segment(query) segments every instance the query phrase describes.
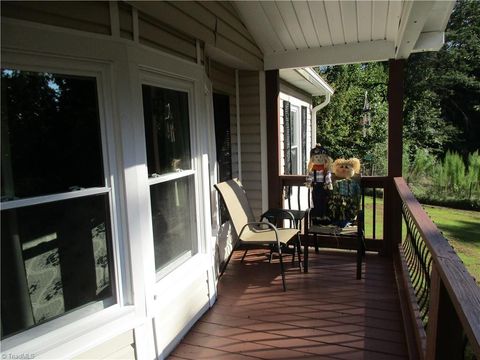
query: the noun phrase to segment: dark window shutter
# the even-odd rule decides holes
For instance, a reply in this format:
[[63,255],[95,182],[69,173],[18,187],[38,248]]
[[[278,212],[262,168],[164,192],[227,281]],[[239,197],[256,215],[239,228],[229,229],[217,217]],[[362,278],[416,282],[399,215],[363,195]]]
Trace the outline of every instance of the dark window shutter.
[[301,108],[301,150],[301,154],[302,167],[301,169],[303,174],[307,174],[307,148],[306,150],[307,143],[306,139],[307,133],[307,107],[303,106]]
[[[232,179],[232,159],[231,140],[230,117],[230,107],[229,96],[214,93],[213,96],[214,114],[215,130],[216,151],[218,166],[218,181],[220,182]],[[229,219],[228,212],[223,201],[220,201],[220,219],[222,224]]]
[[292,128],[290,110],[290,103],[287,101],[283,101],[283,105],[284,127],[284,174],[291,174],[292,170],[291,153],[291,138]]

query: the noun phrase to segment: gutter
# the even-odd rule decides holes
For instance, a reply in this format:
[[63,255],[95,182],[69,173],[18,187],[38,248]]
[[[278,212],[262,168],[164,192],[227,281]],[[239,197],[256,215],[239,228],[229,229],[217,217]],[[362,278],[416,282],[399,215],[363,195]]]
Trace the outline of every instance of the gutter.
[[311,131],[312,137],[312,149],[317,143],[317,112],[329,104],[331,97],[331,93],[327,92],[326,92],[325,96],[326,96],[325,100],[320,104],[316,106],[312,109]]

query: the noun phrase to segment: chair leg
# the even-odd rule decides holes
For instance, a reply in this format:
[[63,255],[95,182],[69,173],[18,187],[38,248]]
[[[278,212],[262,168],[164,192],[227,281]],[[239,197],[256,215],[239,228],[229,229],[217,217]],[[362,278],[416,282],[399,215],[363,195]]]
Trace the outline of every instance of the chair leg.
[[219,277],[221,277],[225,271],[230,260],[236,248],[234,247],[231,252],[229,256],[220,273]]
[[356,278],[357,280],[361,280],[362,276],[362,263],[365,256],[365,242],[364,238],[363,231],[359,229],[357,236],[357,243],[358,241],[357,248],[357,267]]
[[319,249],[318,242],[317,234],[314,234],[314,241],[315,253],[319,254],[317,253],[319,253]]
[[296,249],[297,249],[296,244],[294,244],[292,258],[292,266],[294,266],[295,259]]
[[281,249],[279,245],[279,256],[281,272],[283,286],[283,290],[285,291],[287,290],[286,285],[285,279],[284,266],[282,256]]
[[241,259],[241,262],[243,262],[245,257],[246,257],[247,251],[248,253],[248,249],[246,249]]
[[302,268],[301,251],[301,243],[300,236],[301,235],[297,234],[297,241],[295,245],[297,249],[298,259],[300,272],[302,272]]

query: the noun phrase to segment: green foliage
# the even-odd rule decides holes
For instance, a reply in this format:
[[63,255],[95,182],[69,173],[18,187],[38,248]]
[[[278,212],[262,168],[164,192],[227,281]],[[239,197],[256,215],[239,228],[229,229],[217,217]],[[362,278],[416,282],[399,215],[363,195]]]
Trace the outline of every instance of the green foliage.
[[474,193],[480,193],[480,155],[478,150],[468,156],[469,162],[466,182],[470,185],[469,191],[470,197]]
[[465,165],[462,159],[458,153],[453,153],[448,151],[446,156],[444,160],[444,170],[447,182],[447,191],[450,190],[455,193],[462,189],[465,182]]
[[428,147],[436,153],[445,154],[447,149],[458,151],[463,156],[480,148],[480,2],[472,0],[462,0],[457,2],[446,29],[446,43],[439,52],[411,54],[407,64],[405,115],[405,139],[410,142],[416,147]]
[[[320,111],[318,115],[318,137],[317,141],[328,148],[333,158],[344,157],[357,157],[363,162],[366,155],[372,158],[376,174],[383,174],[386,170],[386,159],[387,123],[388,107],[386,99],[388,74],[385,63],[371,63],[367,64],[353,64],[321,68],[320,73],[335,90],[329,105]],[[368,98],[372,109],[371,114],[371,126],[367,129],[365,138],[363,135],[363,128],[360,121],[362,119],[365,91],[368,91]],[[317,104],[322,100],[317,99]]]
[[[446,188],[452,185],[456,189],[462,186],[457,182],[452,184],[444,165],[436,162],[436,157],[444,157],[448,150],[458,152],[466,161],[468,153],[480,150],[480,1],[462,0],[457,2],[446,30],[446,44],[440,51],[412,54],[407,61],[404,106],[404,174],[412,178],[418,178],[420,169],[425,168],[439,178],[436,185]],[[360,158],[368,170],[366,174],[385,175],[387,171],[386,157],[387,149],[387,119],[388,113],[387,92],[388,72],[386,63],[370,63],[323,67],[317,71],[331,84],[335,91],[330,104],[318,113],[318,141],[330,149],[332,158],[354,156]],[[367,91],[371,106],[372,124],[364,137],[362,133],[361,118],[365,91]],[[476,173],[467,172],[466,177],[474,177]],[[372,162],[365,161],[365,157],[371,158]],[[428,165],[420,163],[427,160]],[[322,101],[318,98],[316,104]]]
[[409,163],[408,167],[404,168],[404,176],[418,199],[424,203],[446,205],[470,209],[474,208],[478,210],[480,203],[480,153],[477,151],[468,155],[468,168],[463,159],[458,153],[448,151],[443,160],[443,161],[427,151],[421,149],[416,152],[414,160]]

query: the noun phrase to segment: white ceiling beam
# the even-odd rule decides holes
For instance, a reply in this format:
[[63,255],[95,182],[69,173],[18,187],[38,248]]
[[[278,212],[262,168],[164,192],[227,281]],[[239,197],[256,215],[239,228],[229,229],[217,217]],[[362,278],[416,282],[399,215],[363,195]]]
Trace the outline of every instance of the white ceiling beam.
[[341,45],[330,46],[308,49],[292,50],[281,53],[275,53],[265,54],[264,59],[264,66],[265,70],[288,68],[293,68],[324,65],[333,65],[387,60],[394,57],[395,53],[395,45],[393,41],[380,40],[376,41]]
[[421,33],[414,47],[412,52],[434,51],[438,51],[443,46],[444,42],[445,33],[442,31],[438,31],[436,32],[429,32]]
[[421,1],[418,0],[414,1],[408,1],[404,2],[404,7],[402,11],[401,23],[396,41],[396,46],[395,59],[406,59],[413,50],[422,31],[435,2],[433,1]]

